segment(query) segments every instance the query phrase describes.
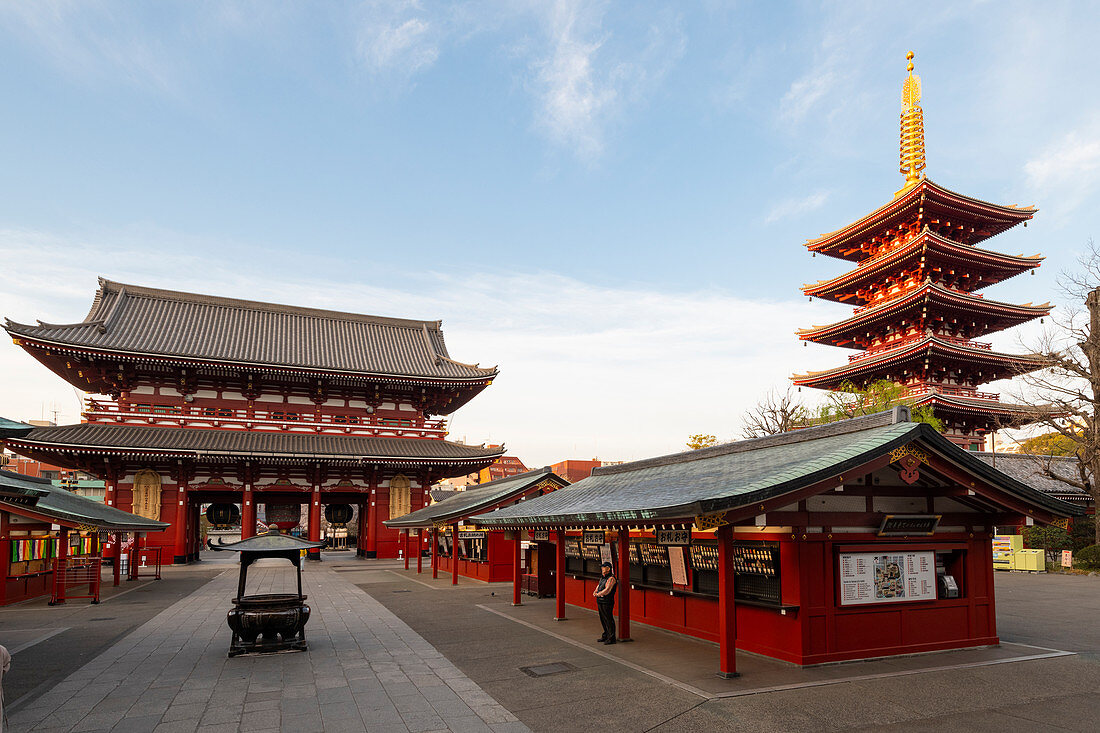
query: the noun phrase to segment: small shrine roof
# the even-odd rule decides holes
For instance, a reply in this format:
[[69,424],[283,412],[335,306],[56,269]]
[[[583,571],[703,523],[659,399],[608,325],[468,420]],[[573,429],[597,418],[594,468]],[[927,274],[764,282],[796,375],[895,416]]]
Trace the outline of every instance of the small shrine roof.
[[909,422],[909,411],[904,406],[890,411],[796,431],[608,467],[595,469],[591,476],[565,489],[471,518],[479,526],[521,527],[607,525],[691,518],[744,507],[803,489],[836,477],[915,441],[957,466],[1017,498],[1061,516],[1075,515],[1081,511],[992,469],[923,423]]
[[[167,523],[149,519],[100,503],[53,485],[50,480],[26,476],[0,469],[0,508],[17,513],[26,512],[40,515],[73,527],[92,527],[103,530],[130,532],[160,531],[168,527]],[[10,504],[2,495],[10,492],[34,498],[33,503]]]
[[90,310],[79,323],[26,325],[8,320],[4,328],[13,336],[37,340],[45,343],[119,354],[182,358],[244,366],[285,367],[330,373],[372,376],[400,376],[443,380],[481,382],[496,376],[497,369],[461,363],[449,357],[439,321],[409,320],[259,302],[127,285],[102,279]]
[[558,476],[547,466],[546,467],[479,485],[474,485],[443,500],[400,517],[382,522],[390,528],[426,528],[435,524],[461,520],[518,496],[541,483],[549,481],[557,488],[567,486],[568,482]]
[[304,550],[324,547],[325,542],[314,542],[280,532],[277,528],[236,542],[221,544],[209,544],[210,548],[219,551],[232,551],[260,555],[277,555]]
[[902,195],[845,227],[806,242],[807,249],[843,259],[859,259],[860,256],[843,254],[839,250],[839,246],[854,239],[871,236],[876,229],[887,228],[902,221],[918,208],[936,206],[947,212],[952,212],[982,219],[987,228],[981,233],[976,233],[972,240],[976,242],[1002,232],[1033,217],[1038,210],[1034,207],[1024,207],[990,203],[949,190],[926,178]]
[[65,452],[137,453],[170,456],[214,457],[262,459],[293,459],[305,461],[373,461],[452,464],[487,463],[504,454],[504,447],[483,448],[438,440],[304,433],[277,432],[81,423],[72,425],[37,428],[23,437],[9,440],[9,445],[18,452],[29,450]]
[[18,437],[27,433],[34,429],[34,426],[15,421],[0,416],[0,438]]

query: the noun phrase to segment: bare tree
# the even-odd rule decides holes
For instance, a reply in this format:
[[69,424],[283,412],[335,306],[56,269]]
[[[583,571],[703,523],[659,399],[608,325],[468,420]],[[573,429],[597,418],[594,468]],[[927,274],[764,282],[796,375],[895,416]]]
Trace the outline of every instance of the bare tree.
[[770,391],[752,408],[744,413],[742,420],[742,436],[747,439],[760,437],[790,431],[805,424],[807,416],[806,410],[792,393],[790,385],[782,394],[774,389]]
[[[1027,391],[1015,396],[1027,408],[1016,423],[1038,425],[1056,433],[1072,444],[1076,470],[1072,472],[1054,471],[1052,456],[1036,456],[1037,469],[1042,475],[1087,491],[1096,505],[1100,506],[1100,362],[1100,251],[1093,241],[1089,241],[1086,251],[1079,259],[1080,269],[1072,273],[1063,273],[1059,280],[1061,291],[1074,303],[1084,302],[1085,309],[1070,307],[1051,315],[1053,325],[1044,332],[1033,350],[1045,359],[1046,367],[1019,375]],[[1100,521],[1096,527],[1095,542],[1100,545]]]

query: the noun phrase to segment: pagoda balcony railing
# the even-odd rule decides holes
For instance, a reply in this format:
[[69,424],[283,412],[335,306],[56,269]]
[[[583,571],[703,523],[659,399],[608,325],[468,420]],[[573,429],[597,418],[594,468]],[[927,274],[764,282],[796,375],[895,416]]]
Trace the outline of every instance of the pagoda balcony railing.
[[220,406],[141,404],[122,405],[113,401],[87,399],[83,416],[92,423],[138,424],[162,425],[169,423],[184,426],[199,424],[222,428],[251,430],[256,429],[302,432],[306,430],[319,433],[444,439],[447,433],[445,419],[405,418],[365,415],[318,414],[312,411],[296,410],[294,406],[287,405],[278,410],[260,409],[238,409]]
[[[849,356],[850,363],[874,357],[886,352],[918,343],[926,339],[928,335],[920,334],[920,335],[906,338],[876,346],[872,349]],[[992,350],[992,343],[975,341],[939,334],[933,335],[937,340],[973,349]]]
[[943,385],[918,385],[907,388],[905,398],[917,398],[931,394],[940,394],[948,396],[955,396],[973,399],[979,399],[991,401],[1000,401],[1000,394],[978,391],[972,388]]

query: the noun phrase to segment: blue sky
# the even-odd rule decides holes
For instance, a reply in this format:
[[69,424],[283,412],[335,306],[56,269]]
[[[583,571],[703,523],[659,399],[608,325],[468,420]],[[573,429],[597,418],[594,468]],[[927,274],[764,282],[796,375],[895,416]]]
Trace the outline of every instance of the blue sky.
[[[845,307],[802,300],[798,285],[842,272],[845,264],[806,254],[804,240],[837,228],[887,201],[898,188],[897,137],[905,52],[913,49],[923,82],[930,178],[985,200],[1040,206],[1035,222],[990,243],[1000,250],[1049,256],[1040,272],[990,289],[990,298],[1039,302],[1055,298],[1054,277],[1094,234],[1100,178],[1100,114],[1092,53],[1100,28],[1100,6],[1086,3],[773,3],[545,2],[156,3],[30,2],[0,5],[0,71],[6,112],[0,119],[0,248],[7,269],[0,314],[20,320],[78,321],[90,300],[97,275],[158,286],[399,316],[442,319],[455,358],[501,364],[502,379],[454,417],[452,437],[505,442],[531,465],[571,457],[636,458],[679,449],[689,431],[736,437],[741,412],[792,372],[835,365],[847,352],[797,343],[793,328],[844,318]],[[27,419],[57,408],[63,421],[78,419],[73,391],[7,343],[0,350],[5,385],[0,413]]]

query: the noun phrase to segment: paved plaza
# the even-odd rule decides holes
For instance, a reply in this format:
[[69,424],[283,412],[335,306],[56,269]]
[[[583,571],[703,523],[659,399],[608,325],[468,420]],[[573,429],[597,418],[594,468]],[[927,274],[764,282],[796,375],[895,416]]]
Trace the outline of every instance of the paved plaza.
[[[1100,578],[997,574],[1001,647],[802,669],[741,653],[741,679],[721,680],[713,675],[717,646],[635,624],[634,643],[605,647],[593,644],[600,625],[592,613],[570,607],[568,622],[553,622],[553,601],[525,598],[522,607],[511,607],[511,586],[483,584],[463,578],[456,589],[448,579],[403,570],[400,562],[357,560],[346,554],[307,564],[303,578],[313,614],[307,628],[310,652],[227,659],[229,631],[223,618],[236,589],[237,565],[215,554],[216,561],[166,571],[164,582],[145,581],[94,607],[81,600],[56,609],[34,602],[0,610],[0,640],[16,651],[10,680],[21,686],[7,695],[11,731],[506,731],[885,730],[1095,730],[1100,710],[1100,636],[1093,619],[1100,602]],[[291,567],[266,563],[250,574],[250,589],[276,592],[293,581]],[[117,639],[82,631],[103,628],[106,617],[125,627]],[[50,672],[36,687],[27,681],[39,667]]]

